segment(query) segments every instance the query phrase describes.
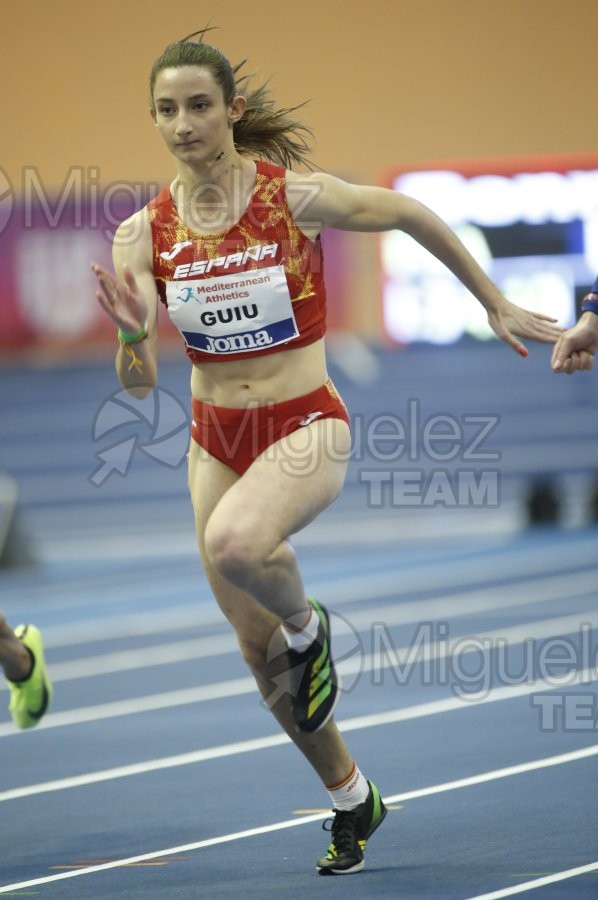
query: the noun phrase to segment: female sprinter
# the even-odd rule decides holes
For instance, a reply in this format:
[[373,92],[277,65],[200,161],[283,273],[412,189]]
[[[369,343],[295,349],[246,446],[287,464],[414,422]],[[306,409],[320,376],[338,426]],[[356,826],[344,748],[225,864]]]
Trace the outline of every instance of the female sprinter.
[[[264,87],[243,96],[231,65],[216,48],[187,38],[168,46],[151,69],[151,117],[174,159],[176,178],[154,200],[119,227],[114,240],[114,276],[97,264],[92,265],[99,281],[98,300],[120,331],[115,369],[125,389],[147,391],[157,383],[157,302],[161,300],[184,337],[191,362],[192,417],[189,482],[202,561],[217,602],[235,630],[242,653],[275,717],[316,771],[329,792],[334,812],[331,847],[316,866],[322,874],[348,874],[363,869],[365,842],[383,820],[386,811],[377,788],[360,773],[331,718],[338,691],[331,655],[328,614],[313,598],[308,600],[289,537],[308,524],[336,498],[343,486],[350,448],[349,418],[343,402],[328,379],[324,349],[325,297],[319,234],[324,227],[363,231],[402,229],[443,262],[481,302],[496,333],[522,355],[527,352],[515,335],[552,343],[560,333],[547,318],[513,306],[499,293],[448,227],[420,203],[389,190],[355,186],[323,173],[293,174],[287,167],[305,156],[305,128],[292,119],[292,110],[276,110]],[[280,697],[280,674],[288,672],[288,692]]]

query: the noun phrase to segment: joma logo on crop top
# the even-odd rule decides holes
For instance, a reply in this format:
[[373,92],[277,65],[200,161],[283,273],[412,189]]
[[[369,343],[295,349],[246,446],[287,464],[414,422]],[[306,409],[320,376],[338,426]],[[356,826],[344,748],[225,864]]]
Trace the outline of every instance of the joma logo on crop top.
[[226,269],[243,266],[250,260],[259,261],[269,258],[275,259],[278,247],[278,243],[269,245],[256,245],[249,247],[244,251],[230,254],[226,256],[177,265],[172,279],[182,279],[208,273],[215,269]]
[[171,249],[170,252],[164,251],[160,253],[160,257],[167,260],[172,259],[183,249],[188,246],[192,246],[192,241],[184,241],[175,243]]

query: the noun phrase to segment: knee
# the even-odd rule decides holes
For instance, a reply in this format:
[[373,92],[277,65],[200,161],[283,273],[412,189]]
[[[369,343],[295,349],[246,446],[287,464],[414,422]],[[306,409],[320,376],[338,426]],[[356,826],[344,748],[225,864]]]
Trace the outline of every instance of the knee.
[[244,586],[252,570],[263,562],[258,548],[249,530],[238,524],[232,523],[224,527],[210,520],[206,528],[204,539],[206,553],[211,564],[218,573],[234,584]]

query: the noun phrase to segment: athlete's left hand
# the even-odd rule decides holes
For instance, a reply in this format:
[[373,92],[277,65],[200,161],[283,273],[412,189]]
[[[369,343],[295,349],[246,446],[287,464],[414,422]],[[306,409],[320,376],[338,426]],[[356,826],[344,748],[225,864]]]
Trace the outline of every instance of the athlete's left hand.
[[97,278],[99,289],[96,294],[97,299],[102,307],[119,329],[132,334],[139,332],[147,322],[148,314],[148,305],[134,275],[129,266],[123,264],[122,273],[124,279],[120,280],[98,263],[92,263],[91,267]]
[[528,356],[528,351],[522,341],[518,340],[519,337],[546,343],[555,343],[563,333],[563,329],[553,324],[556,320],[548,316],[526,310],[504,299],[502,304],[488,313],[488,322],[498,337],[504,341],[523,357]]

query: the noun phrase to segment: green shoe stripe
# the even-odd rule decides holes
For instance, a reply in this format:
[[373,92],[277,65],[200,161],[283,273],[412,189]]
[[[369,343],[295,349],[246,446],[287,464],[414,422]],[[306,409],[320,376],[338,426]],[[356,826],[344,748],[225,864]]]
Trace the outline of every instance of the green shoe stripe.
[[309,690],[309,694],[310,698],[320,690],[323,686],[329,682],[331,673],[330,661],[329,660],[325,667],[313,677],[312,677]]
[[370,782],[371,787],[374,801],[374,805],[372,817],[371,821],[373,825],[379,818],[381,814],[381,800],[380,795],[375,785]]
[[327,639],[323,645],[320,654],[314,662],[311,670],[316,674],[320,669],[326,662],[329,657],[329,647]]
[[311,605],[316,613],[325,632],[328,633],[329,627],[327,616],[323,609],[317,601],[313,598],[308,598]]
[[308,707],[308,719],[312,717],[332,691],[332,685],[329,681],[322,689],[317,696],[312,699]]

